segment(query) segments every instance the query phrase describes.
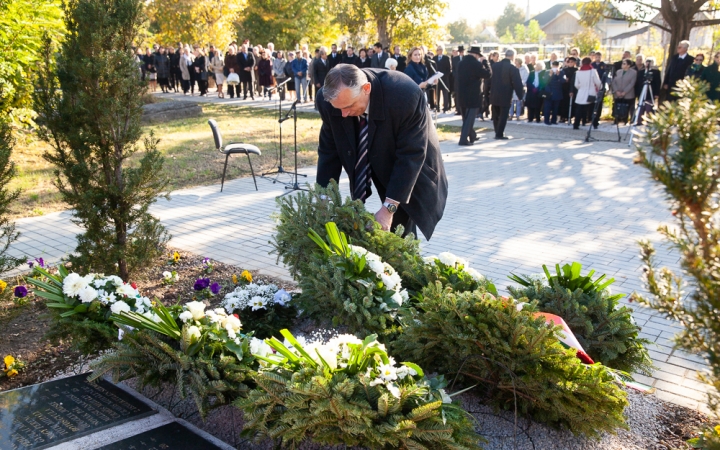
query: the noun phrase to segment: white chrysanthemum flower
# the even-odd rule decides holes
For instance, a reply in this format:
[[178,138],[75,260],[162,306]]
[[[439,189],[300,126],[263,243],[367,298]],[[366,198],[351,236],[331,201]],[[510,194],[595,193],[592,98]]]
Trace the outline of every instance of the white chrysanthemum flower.
[[467,267],[463,270],[467,273],[477,282],[481,282],[485,280],[485,277],[480,273],[476,270],[472,268],[467,268]]
[[116,288],[116,293],[130,298],[134,298],[138,295],[139,295],[137,290],[133,288],[130,284],[123,284]]
[[85,288],[88,284],[87,280],[83,277],[76,273],[70,273],[63,281],[63,293],[68,296],[72,297],[76,297],[79,293],[81,289]]
[[98,292],[88,284],[84,288],[80,289],[78,293],[78,297],[82,303],[90,303],[98,297]]
[[264,298],[260,296],[254,296],[250,301],[250,307],[251,305],[253,311],[255,311],[261,309],[265,309],[266,306],[268,301]]
[[205,311],[206,305],[202,302],[196,301],[192,301],[184,305],[187,311],[191,312],[192,316],[194,320],[199,320],[205,317]]
[[188,321],[193,319],[193,316],[191,312],[189,311],[183,311],[179,316],[179,317],[184,323]]
[[227,315],[220,315],[216,314],[213,310],[210,310],[206,312],[206,316],[210,321],[212,323],[219,323],[223,322],[223,321],[226,316]]
[[107,283],[106,282],[104,279],[100,278],[93,280],[92,284],[96,289],[100,289],[105,287]]
[[250,344],[250,350],[252,354],[260,356],[265,357],[272,354],[272,348],[263,340],[253,337],[250,341],[249,346]]
[[240,331],[241,327],[241,322],[236,316],[231,315],[226,317],[222,324],[222,325],[228,333],[231,338],[234,338],[235,334]]
[[123,285],[124,284],[123,280],[119,277],[115,275],[111,275],[107,277],[105,277],[104,281],[105,283],[109,282],[113,283],[115,287],[119,287]]
[[432,256],[427,256],[423,258],[424,262],[428,264],[434,264],[436,259],[438,259],[439,258],[435,255],[430,255]]
[[453,267],[454,267],[458,260],[458,258],[453,254],[449,252],[443,252],[438,255],[438,260],[439,258],[440,262],[448,266]]
[[397,369],[397,373],[398,379],[402,379],[408,376],[415,376],[417,375],[417,371],[407,366],[403,365]]
[[173,277],[172,273],[168,271],[164,271],[162,275],[165,280],[171,280]]
[[197,326],[193,325],[188,328],[188,334],[191,336],[199,339],[201,336],[201,332],[199,328]]
[[378,275],[381,275],[384,271],[384,267],[382,262],[378,260],[368,260],[367,263],[367,267],[373,272]]
[[459,267],[459,266],[463,266],[463,268],[469,268],[469,261],[463,258],[459,257],[457,257],[456,265]]
[[397,369],[390,364],[383,364],[378,367],[379,372],[379,377],[386,382],[393,381],[397,379]]
[[98,290],[97,292],[97,296],[99,300],[103,305],[107,305],[115,302],[116,298],[115,294],[111,292],[107,292],[103,290]]
[[399,275],[393,269],[392,272],[388,273],[387,268],[392,268],[387,264],[386,271],[381,274],[381,278],[385,286],[389,290],[394,290],[401,284],[401,279]]
[[367,255],[368,251],[362,247],[353,245],[348,245],[349,248],[352,254],[359,256]]
[[111,305],[111,312],[115,314],[119,314],[124,311],[128,312],[132,311],[129,305],[123,301],[117,301]]
[[279,306],[284,306],[288,303],[289,303],[291,299],[291,295],[284,289],[279,289],[274,295],[273,299],[274,303],[281,305]]

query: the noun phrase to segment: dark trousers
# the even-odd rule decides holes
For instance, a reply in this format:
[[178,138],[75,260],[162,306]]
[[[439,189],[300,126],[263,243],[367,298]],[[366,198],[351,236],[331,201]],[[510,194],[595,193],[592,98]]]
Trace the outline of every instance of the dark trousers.
[[557,117],[560,106],[562,100],[552,100],[549,98],[544,99],[544,123],[549,125],[550,124],[557,124]]
[[[446,112],[451,109],[451,96],[450,92],[445,89],[441,86],[438,86],[438,88],[443,100],[442,107],[443,112]],[[439,96],[438,99],[439,101]]]
[[541,109],[540,107],[536,107],[532,108],[528,107],[527,109],[528,111],[528,115],[527,117],[529,122],[535,121],[539,123],[540,121]]
[[463,119],[463,124],[461,132],[459,144],[464,144],[468,143],[468,137],[471,142],[477,141],[477,136],[476,132],[474,128],[475,121],[479,111],[479,108],[461,108],[462,115]]
[[198,79],[197,81],[199,90],[201,95],[207,94],[208,88],[208,81],[207,79],[203,80],[202,81],[201,76],[202,75],[198,74]]
[[428,100],[428,104],[431,110],[435,110],[436,101],[436,92],[434,87],[430,86],[429,85],[426,89],[427,98]]
[[189,92],[190,88],[190,80],[187,80],[181,79],[181,86],[184,93],[185,93]]
[[[246,99],[249,93],[251,98],[254,100],[254,93],[252,83],[251,81],[241,81],[242,91],[243,89],[243,95],[244,99]],[[238,98],[239,96],[239,90],[238,92]]]
[[593,104],[575,104],[574,106],[577,110],[574,116],[573,128],[578,129],[581,121],[584,127],[588,122],[588,111],[592,111]]
[[491,108],[493,124],[495,132],[495,137],[503,137],[509,114],[510,106],[504,106],[492,105]]
[[237,94],[239,98],[240,94],[238,87],[240,86],[236,85],[233,85],[227,84],[227,93],[231,99],[235,97],[235,91],[237,90]]

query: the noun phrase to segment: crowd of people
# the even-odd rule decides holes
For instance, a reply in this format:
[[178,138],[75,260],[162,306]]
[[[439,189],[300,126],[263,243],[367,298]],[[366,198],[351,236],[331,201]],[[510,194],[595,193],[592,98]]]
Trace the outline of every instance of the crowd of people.
[[[494,50],[483,56],[479,50],[465,52],[464,45],[453,48],[448,56],[442,44],[433,51],[424,46],[417,46],[404,53],[398,45],[388,49],[379,43],[357,50],[345,43],[317,48],[311,53],[306,44],[293,51],[275,50],[273,43],[252,46],[247,39],[242,44],[232,43],[222,51],[213,45],[208,47],[183,45],[147,48],[144,54],[139,49],[136,57],[143,79],[148,79],[152,89],[194,95],[208,96],[208,81],[213,78],[219,98],[272,98],[276,92],[284,98],[304,103],[313,100],[314,95],[323,85],[327,73],[338,64],[351,64],[361,68],[378,68],[404,72],[425,91],[429,107],[447,114],[452,111],[467,118],[462,110],[477,110],[472,119],[493,117],[494,123],[522,119],[545,124],[572,123],[574,128],[591,123],[597,128],[599,114],[594,114],[596,104],[603,104],[597,94],[608,92],[614,98],[613,115],[615,122],[629,122],[643,92],[647,91],[641,113],[651,109],[663,91],[667,97],[678,81],[686,76],[699,78],[710,84],[708,98],[720,101],[720,70],[720,52],[716,53],[710,66],[704,66],[704,55],[689,56],[689,42],[681,41],[662,79],[654,58],[625,52],[621,60],[612,63],[604,62],[602,52],[596,51],[584,56],[574,47],[561,59],[557,53],[552,53],[548,60],[540,60],[535,52],[517,56],[511,48],[502,55]],[[477,75],[460,77],[461,61],[472,55],[481,65],[467,64]],[[477,96],[479,101],[466,101]],[[443,76],[433,77],[438,71]]]

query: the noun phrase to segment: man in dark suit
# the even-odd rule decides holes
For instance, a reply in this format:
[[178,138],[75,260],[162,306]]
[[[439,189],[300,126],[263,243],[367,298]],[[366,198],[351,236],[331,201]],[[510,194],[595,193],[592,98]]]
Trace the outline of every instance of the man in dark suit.
[[512,95],[514,91],[518,98],[523,98],[524,94],[523,85],[518,69],[513,63],[515,52],[514,48],[505,50],[505,58],[492,66],[492,87],[490,91],[490,101],[492,112],[492,116],[495,133],[495,139],[509,139],[504,134],[511,104],[512,104]]
[[453,77],[453,87],[455,102],[456,115],[462,115],[459,105],[458,98],[458,75],[457,71],[459,67],[460,62],[465,56],[464,45],[459,45],[457,49],[458,55],[452,57],[452,65],[451,65]]
[[327,59],[329,63],[329,68],[331,69],[342,62],[342,54],[338,52],[336,44],[332,44],[331,48],[331,52],[328,56],[327,54]]
[[373,45],[374,52],[371,58],[371,67],[374,68],[385,69],[385,63],[389,56],[388,52],[384,51],[381,43],[378,42]]
[[354,52],[354,48],[350,46],[351,47],[347,47],[347,49],[345,53],[342,58],[342,63],[345,64],[352,64],[357,66],[360,63],[359,58]]
[[468,52],[470,54],[462,60],[457,71],[458,83],[458,95],[457,100],[460,104],[460,108],[463,116],[463,124],[460,138],[459,145],[464,146],[471,145],[477,140],[477,136],[474,127],[475,120],[482,105],[481,94],[481,80],[489,78],[492,74],[489,64],[481,53],[480,48],[476,46],[472,46]]
[[625,52],[624,50],[623,56],[621,60],[614,63],[613,64],[613,73],[612,71],[613,76],[619,70],[621,70],[623,61],[627,59],[631,60],[632,64],[630,68],[637,70],[633,57],[631,52],[626,50]]
[[446,114],[451,109],[450,87],[450,80],[452,67],[450,57],[444,54],[444,45],[437,45],[436,54],[433,58],[435,71],[443,73],[442,80],[444,84],[438,83],[438,104],[441,96],[443,97],[442,110]]
[[401,72],[405,72],[404,71],[407,66],[407,57],[402,55],[400,46],[396,45],[395,47],[394,45],[394,51],[393,58],[397,60],[398,64],[396,70]]
[[324,84],[325,78],[330,69],[329,64],[328,56],[325,47],[321,47],[319,51],[319,56],[313,61],[312,68],[312,78],[315,88],[320,89]]
[[672,101],[678,100],[677,98],[671,90],[676,86],[677,82],[684,79],[688,68],[694,63],[694,57],[688,54],[689,45],[690,45],[689,41],[681,41],[677,47],[677,54],[672,57],[669,61],[662,87],[665,95],[665,99]]
[[[243,100],[247,99],[248,91],[249,91],[251,99],[254,100],[254,90],[252,84],[252,74],[255,63],[254,55],[249,51],[247,46],[244,43],[240,51],[237,55],[238,62],[240,69],[239,76],[243,91],[244,96]],[[238,92],[238,99],[239,97],[239,90]]]
[[383,204],[374,216],[386,231],[403,224],[406,233],[414,231],[416,225],[428,240],[443,214],[446,202],[448,186],[438,139],[423,92],[411,78],[399,72],[379,69],[360,69],[355,66],[340,64],[328,73],[324,88],[317,94],[316,105],[322,119],[318,150],[317,183],[325,187],[331,179],[339,180],[343,167],[348,175],[353,198],[364,202],[371,193],[371,184],[375,186]]

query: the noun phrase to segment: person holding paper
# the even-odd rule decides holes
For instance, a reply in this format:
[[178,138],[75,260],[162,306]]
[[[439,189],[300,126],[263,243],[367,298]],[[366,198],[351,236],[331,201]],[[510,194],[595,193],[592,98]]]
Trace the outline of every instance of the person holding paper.
[[[408,54],[409,63],[405,69],[405,74],[409,76],[423,91],[430,85],[434,84],[436,82],[436,78],[432,80],[428,80],[428,71],[423,61],[424,56],[421,47],[414,47]],[[426,96],[425,95],[427,101],[427,94]]]
[[327,74],[324,87],[317,93],[316,104],[322,120],[318,148],[317,183],[325,187],[331,179],[339,180],[343,168],[348,175],[352,197],[363,202],[371,195],[371,186],[375,187],[382,203],[375,217],[384,230],[391,230],[402,224],[406,233],[415,231],[416,226],[429,240],[445,210],[448,188],[438,137],[425,98],[417,83],[397,71],[378,69],[360,69],[353,65],[339,64]]

